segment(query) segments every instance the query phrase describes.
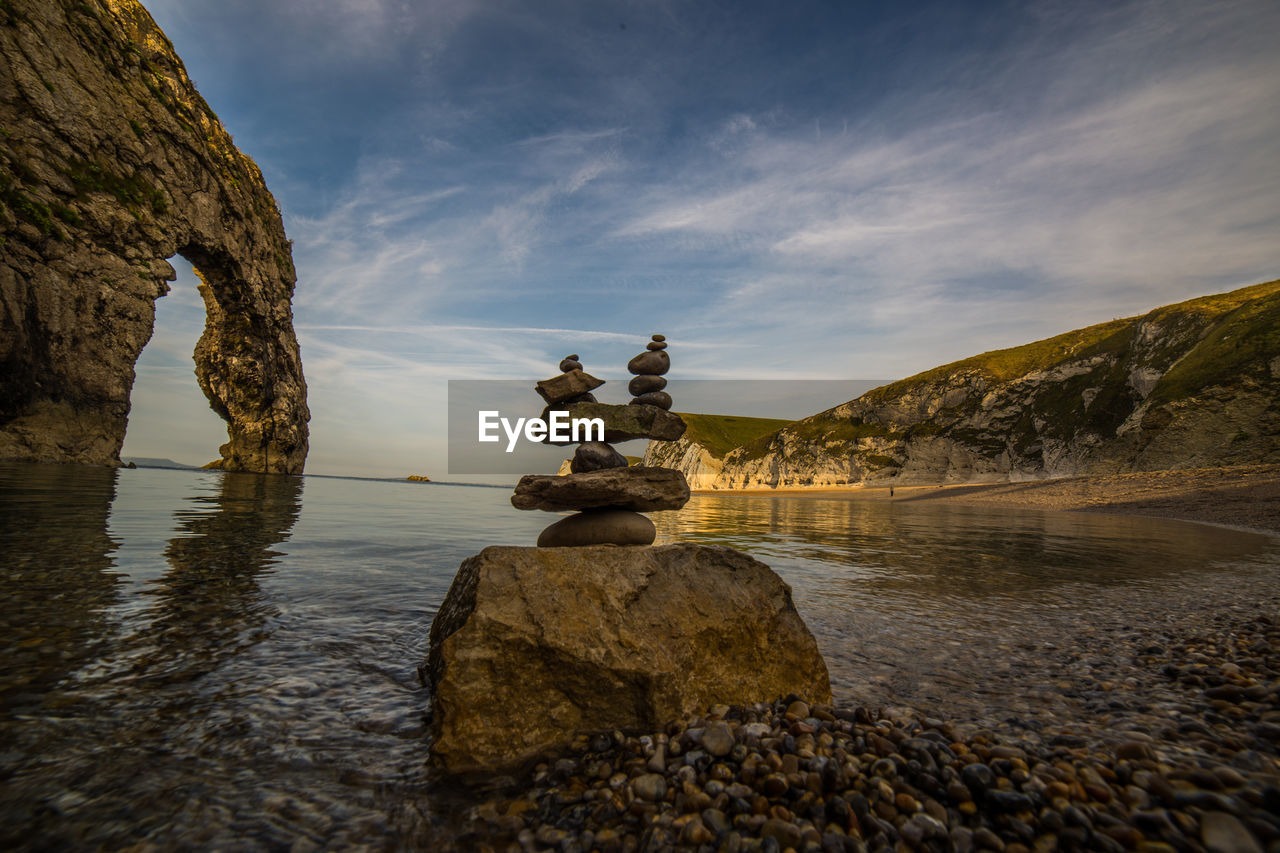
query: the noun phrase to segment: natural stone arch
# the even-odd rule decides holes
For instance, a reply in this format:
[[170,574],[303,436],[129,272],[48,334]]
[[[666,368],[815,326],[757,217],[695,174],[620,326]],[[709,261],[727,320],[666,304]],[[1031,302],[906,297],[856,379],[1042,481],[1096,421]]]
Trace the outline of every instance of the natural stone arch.
[[308,448],[306,390],[290,307],[296,274],[278,208],[254,162],[241,153],[194,87],[164,34],[136,0],[11,0],[0,7],[0,337],[0,457],[115,465],[124,436],[136,360],[153,332],[155,302],[175,276],[166,259],[180,253],[197,269],[208,318],[195,353],[197,378],[213,409],[228,422],[229,442],[222,447],[220,465],[230,470],[300,473]]

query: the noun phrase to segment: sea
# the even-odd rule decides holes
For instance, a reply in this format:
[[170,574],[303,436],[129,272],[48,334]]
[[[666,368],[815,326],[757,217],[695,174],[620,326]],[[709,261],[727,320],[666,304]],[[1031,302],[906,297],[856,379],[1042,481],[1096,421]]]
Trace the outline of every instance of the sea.
[[[465,485],[154,469],[121,470],[0,462],[0,848],[21,850],[153,847],[161,849],[389,849],[419,846],[453,819],[466,800],[442,791],[427,762],[429,694],[416,673],[427,652],[430,623],[462,560],[491,544],[530,545],[554,515],[512,509],[509,489]],[[1083,713],[1089,698],[1063,684],[1063,676],[1161,630],[1273,600],[1280,591],[1280,537],[1187,522],[1110,515],[761,495],[749,497],[695,496],[681,512],[653,513],[659,540],[731,545],[770,565],[786,581],[829,666],[836,702],[944,717],[974,725],[1034,728]]]

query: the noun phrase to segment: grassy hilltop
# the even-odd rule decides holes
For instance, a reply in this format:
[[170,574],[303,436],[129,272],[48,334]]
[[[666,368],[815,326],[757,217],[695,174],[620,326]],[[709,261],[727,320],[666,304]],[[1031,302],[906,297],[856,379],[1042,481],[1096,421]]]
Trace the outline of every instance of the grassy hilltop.
[[941,482],[985,481],[1280,460],[1280,280],[1164,306],[1140,316],[1113,320],[1019,346],[978,354],[872,390],[856,399],[795,422],[683,414],[690,426],[686,439],[720,462],[715,481],[718,486],[793,485],[842,485],[878,480]]

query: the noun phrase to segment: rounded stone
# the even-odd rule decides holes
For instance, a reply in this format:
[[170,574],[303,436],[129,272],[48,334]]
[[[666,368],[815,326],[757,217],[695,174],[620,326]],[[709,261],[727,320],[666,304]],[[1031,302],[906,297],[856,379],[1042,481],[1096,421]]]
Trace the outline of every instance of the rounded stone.
[[602,442],[585,442],[578,447],[571,462],[571,472],[578,473],[613,468],[623,468],[628,467],[628,460],[609,444]]
[[669,410],[673,403],[671,396],[664,391],[652,391],[637,396],[630,401],[629,405],[649,405],[656,406],[665,410]]
[[656,537],[656,528],[648,518],[638,513],[623,509],[601,509],[584,511],[560,520],[544,529],[539,536],[537,543],[538,547],[578,547],[609,544],[620,545],[650,545]]
[[582,370],[583,366],[579,360],[577,354],[566,356],[559,364],[560,371],[566,373],[572,370]]
[[666,779],[660,775],[651,773],[638,776],[632,783],[633,790],[638,798],[652,802],[657,802],[663,799],[666,793],[667,787]]
[[657,342],[664,342],[666,339],[664,335],[660,334],[655,334],[651,336],[651,340]]
[[727,755],[732,749],[735,743],[733,735],[728,725],[722,722],[709,724],[704,730],[702,736],[702,746],[711,756],[720,757]]
[[658,351],[665,350],[668,345],[664,342],[651,342],[645,346],[648,351]]
[[641,375],[635,377],[629,382],[628,391],[634,396],[638,396],[653,391],[659,391],[665,388],[667,384],[667,380],[661,376]]
[[630,373],[637,375],[664,375],[670,368],[670,357],[663,351],[647,351],[634,357],[628,364],[627,368]]

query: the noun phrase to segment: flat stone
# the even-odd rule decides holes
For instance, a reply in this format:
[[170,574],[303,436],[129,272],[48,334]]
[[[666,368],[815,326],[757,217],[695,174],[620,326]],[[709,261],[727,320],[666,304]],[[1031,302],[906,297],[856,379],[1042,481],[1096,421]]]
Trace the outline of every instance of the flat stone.
[[639,375],[631,379],[628,385],[628,391],[634,396],[638,396],[653,391],[659,391],[664,389],[667,384],[666,378],[661,376]]
[[1262,853],[1263,849],[1246,827],[1237,818],[1226,812],[1210,811],[1203,814],[1201,818],[1201,841],[1210,853]]
[[549,404],[559,403],[586,393],[606,383],[580,370],[571,370],[553,378],[537,382],[535,387],[539,395]]
[[670,359],[667,353],[660,351],[647,351],[632,358],[627,366],[628,372],[638,375],[661,375],[667,373],[670,368]]
[[[569,548],[489,547],[463,563],[430,628],[428,659],[422,669],[435,703],[431,717],[432,757],[435,764],[456,773],[517,767],[570,742],[578,731],[657,731],[671,720],[687,718],[717,704],[747,705],[795,693],[813,704],[831,701],[828,673],[813,637],[794,608],[789,587],[767,566],[731,548],[684,543],[649,547],[602,546]],[[654,782],[650,796],[660,799],[665,792]]]
[[538,547],[580,547],[604,545],[637,546],[651,545],[656,536],[656,527],[646,516],[627,509],[592,509],[561,519],[544,529],[537,540]]
[[597,403],[585,403],[566,406],[570,418],[601,418],[604,422],[604,442],[615,443],[640,438],[671,441],[677,440],[684,435],[686,428],[684,421],[677,415],[654,406],[640,405],[624,405]]
[[583,473],[591,471],[615,468],[627,468],[629,463],[625,457],[609,444],[602,442],[585,442],[578,447],[570,464],[570,473]]
[[675,469],[635,466],[604,469],[560,476],[550,475],[527,475],[521,478],[511,499],[512,506],[524,510],[564,511],[597,508],[621,508],[642,512],[680,509],[688,502],[690,491],[683,473]]
[[651,340],[657,342],[662,342],[666,340],[665,336],[661,334],[655,334],[651,336]]
[[658,351],[665,350],[668,345],[664,342],[651,342],[645,346],[648,351]]
[[629,405],[648,405],[655,406],[664,410],[669,410],[673,403],[671,396],[664,391],[652,391],[637,396],[630,401]]

